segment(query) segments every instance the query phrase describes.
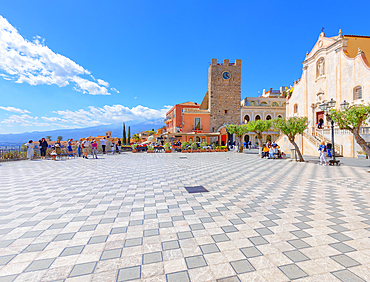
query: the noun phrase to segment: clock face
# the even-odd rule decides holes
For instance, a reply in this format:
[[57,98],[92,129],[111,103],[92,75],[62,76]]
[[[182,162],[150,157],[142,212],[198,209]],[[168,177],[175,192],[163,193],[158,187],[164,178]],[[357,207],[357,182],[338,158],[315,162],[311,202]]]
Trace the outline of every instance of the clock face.
[[224,73],[223,71],[222,77],[226,80],[230,79],[231,75],[229,72],[225,71]]

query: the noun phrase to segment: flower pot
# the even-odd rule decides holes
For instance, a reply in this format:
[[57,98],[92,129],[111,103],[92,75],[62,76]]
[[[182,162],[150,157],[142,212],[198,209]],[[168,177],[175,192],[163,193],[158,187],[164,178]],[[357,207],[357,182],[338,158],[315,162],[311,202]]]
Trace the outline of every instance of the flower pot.
[[224,149],[224,152],[227,152],[228,150],[229,149]]
[[153,150],[147,150],[147,153],[153,153]]
[[171,153],[171,150],[165,150],[165,153]]
[[357,153],[357,158],[366,159],[366,155],[358,154]]
[[132,149],[132,153],[136,153],[137,151],[137,149]]
[[187,153],[187,150],[183,150],[180,152],[184,153]]

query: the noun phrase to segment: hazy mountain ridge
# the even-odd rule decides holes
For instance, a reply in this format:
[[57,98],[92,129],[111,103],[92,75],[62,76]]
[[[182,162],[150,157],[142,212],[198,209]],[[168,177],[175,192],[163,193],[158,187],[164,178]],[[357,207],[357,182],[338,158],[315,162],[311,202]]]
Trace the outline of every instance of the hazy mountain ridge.
[[[51,139],[56,140],[58,136],[62,136],[64,141],[71,138],[76,139],[81,138],[85,138],[91,136],[104,135],[105,131],[112,131],[113,137],[118,137],[122,138],[123,132],[123,123],[118,123],[116,124],[103,125],[97,126],[84,128],[66,129],[62,129],[47,131],[39,131],[29,132],[14,134],[0,134],[0,146],[4,146],[19,145],[26,143],[30,139],[38,141],[41,137],[52,136]],[[131,132],[131,138],[134,133],[142,131],[154,129],[156,130],[161,127],[164,126],[163,119],[153,120],[136,124],[132,124],[126,123],[126,135],[128,132],[128,126],[130,126]]]

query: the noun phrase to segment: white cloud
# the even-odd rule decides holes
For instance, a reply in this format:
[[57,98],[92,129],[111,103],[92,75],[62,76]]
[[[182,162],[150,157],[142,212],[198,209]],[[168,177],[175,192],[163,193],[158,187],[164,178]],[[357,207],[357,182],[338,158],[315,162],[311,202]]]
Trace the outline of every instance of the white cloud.
[[11,112],[18,113],[30,113],[29,111],[20,109],[18,108],[7,106],[8,107],[0,106],[0,109]]
[[27,83],[31,85],[36,85],[45,84],[50,85],[55,84],[61,87],[65,87],[71,83],[75,85],[74,89],[83,93],[95,95],[110,95],[107,88],[109,84],[102,80],[98,79],[98,83],[81,77],[86,76],[93,79],[90,72],[70,59],[62,55],[55,53],[48,47],[44,45],[44,40],[37,36],[32,42],[24,39],[14,27],[4,18],[0,15],[0,69],[3,73],[0,74],[3,78],[7,80],[11,79],[18,83]]
[[38,117],[33,117],[29,115],[25,114],[21,115],[12,115],[6,119],[5,119],[2,121],[0,123],[8,125],[16,125],[24,127],[28,126],[43,127],[49,127],[52,125],[48,123],[38,122]]
[[102,85],[106,87],[109,87],[109,83],[103,80],[99,79],[97,79],[99,85]]
[[148,120],[159,119],[164,118],[166,113],[172,106],[165,106],[161,109],[158,110],[139,105],[135,107],[131,108],[120,105],[114,105],[112,106],[106,105],[102,107],[95,107],[91,106],[88,110],[81,109],[76,111],[65,110],[67,111],[56,111],[55,113],[59,115],[62,119],[74,124],[78,124],[87,126],[91,126],[121,122],[133,121],[142,122]]
[[14,128],[18,126],[23,127],[29,127],[34,130],[38,129],[40,130],[64,128],[78,128],[94,126],[115,123],[133,121],[137,123],[156,120],[164,118],[166,113],[172,106],[164,106],[160,109],[154,109],[140,105],[131,108],[120,105],[106,105],[102,107],[95,107],[91,106],[87,109],[81,109],[74,111],[69,110],[52,112],[57,115],[51,117],[43,116],[40,118],[37,116],[32,116],[24,113],[19,115],[14,114],[1,121],[0,122],[0,127],[2,125]]
[[111,88],[111,90],[117,93],[121,93],[115,88]]

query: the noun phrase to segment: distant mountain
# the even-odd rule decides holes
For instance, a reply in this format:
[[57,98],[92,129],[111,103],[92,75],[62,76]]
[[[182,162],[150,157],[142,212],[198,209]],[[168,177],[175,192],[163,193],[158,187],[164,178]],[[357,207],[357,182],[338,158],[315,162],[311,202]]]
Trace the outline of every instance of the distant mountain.
[[[0,146],[15,146],[20,145],[25,143],[29,140],[38,140],[43,137],[50,136],[52,140],[56,140],[58,136],[62,136],[64,141],[71,138],[75,139],[84,138],[91,136],[104,135],[105,131],[112,131],[113,137],[118,137],[122,138],[123,130],[123,123],[118,123],[116,124],[103,125],[97,126],[84,128],[68,129],[63,129],[48,131],[40,131],[28,132],[16,134],[0,134]],[[138,133],[138,132],[152,129],[156,130],[161,127],[164,126],[163,119],[157,120],[152,120],[145,122],[134,124],[126,123],[126,135],[128,131],[128,126],[130,126],[131,132],[131,138],[134,133]]]

